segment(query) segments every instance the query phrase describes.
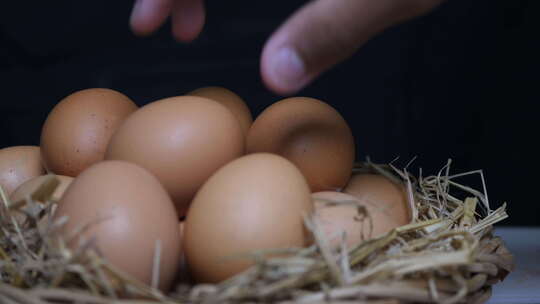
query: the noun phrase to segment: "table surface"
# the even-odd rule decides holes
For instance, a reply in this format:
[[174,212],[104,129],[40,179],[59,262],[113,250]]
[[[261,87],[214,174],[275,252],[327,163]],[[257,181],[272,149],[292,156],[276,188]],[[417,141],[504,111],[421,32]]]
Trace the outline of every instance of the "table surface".
[[503,303],[522,304],[540,304],[540,227],[496,227],[495,234],[500,235],[515,258],[516,267],[514,271],[508,275],[504,281],[493,286],[493,295],[487,304]]

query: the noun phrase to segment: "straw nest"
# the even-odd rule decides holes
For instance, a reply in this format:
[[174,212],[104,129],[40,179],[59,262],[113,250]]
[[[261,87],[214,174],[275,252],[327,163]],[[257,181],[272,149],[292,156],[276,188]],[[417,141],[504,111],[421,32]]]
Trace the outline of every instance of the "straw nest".
[[[397,228],[380,237],[364,240],[351,248],[346,248],[344,233],[341,249],[332,251],[321,231],[320,221],[317,214],[306,216],[305,223],[314,236],[315,243],[310,248],[293,248],[276,252],[256,252],[248,256],[256,261],[255,265],[246,271],[218,285],[196,285],[180,284],[169,294],[163,294],[155,288],[138,283],[108,263],[95,252],[91,242],[76,251],[69,250],[62,239],[54,234],[63,221],[51,222],[50,215],[55,203],[49,199],[58,182],[54,177],[45,181],[39,189],[24,201],[12,202],[1,191],[0,222],[0,303],[42,304],[47,303],[149,303],[158,301],[170,303],[297,303],[483,303],[490,297],[492,285],[504,279],[514,266],[513,258],[500,238],[493,235],[492,225],[506,218],[505,204],[496,210],[491,210],[482,171],[450,175],[450,161],[436,176],[416,177],[391,165],[378,165],[368,161],[355,166],[354,171],[382,174],[407,186],[409,205],[413,220],[411,224]],[[476,190],[457,182],[464,175],[479,175],[484,189]],[[370,226],[370,219],[364,208],[358,207],[358,221],[366,221],[367,230]],[[159,262],[159,248],[156,248],[156,267]],[[332,205],[352,202],[327,202]]]

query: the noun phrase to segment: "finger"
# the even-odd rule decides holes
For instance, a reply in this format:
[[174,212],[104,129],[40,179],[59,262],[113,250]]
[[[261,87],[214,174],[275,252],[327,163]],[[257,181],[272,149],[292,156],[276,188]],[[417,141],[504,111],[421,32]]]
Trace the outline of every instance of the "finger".
[[277,93],[285,95],[294,93],[302,88],[327,69],[351,55],[364,43],[374,35],[391,25],[427,11],[437,5],[442,0],[318,0],[305,5],[283,24],[271,37],[264,47],[261,59],[261,74],[266,86]]
[[136,0],[130,18],[130,24],[132,31],[139,35],[146,35],[150,34],[160,27],[165,21],[171,12],[171,9],[173,4],[173,0]]
[[205,9],[203,0],[184,0],[180,1],[176,1],[173,6],[172,13],[172,24],[173,36],[180,41],[188,42],[194,40],[199,35],[203,28],[205,21]]

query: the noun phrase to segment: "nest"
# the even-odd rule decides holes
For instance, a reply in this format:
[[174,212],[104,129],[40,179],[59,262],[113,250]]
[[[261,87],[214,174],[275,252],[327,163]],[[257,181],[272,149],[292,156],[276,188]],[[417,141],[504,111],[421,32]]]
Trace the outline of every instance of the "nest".
[[[170,294],[163,294],[157,288],[139,283],[109,264],[94,249],[91,241],[73,252],[56,233],[62,221],[53,222],[50,216],[56,203],[49,198],[59,182],[53,177],[45,181],[38,190],[23,201],[11,202],[1,190],[0,223],[0,303],[42,304],[51,303],[153,303],[157,301],[169,303],[303,303],[484,303],[491,295],[492,285],[504,279],[514,266],[513,258],[501,239],[493,235],[493,225],[507,217],[506,204],[494,211],[490,207],[482,170],[450,175],[450,161],[437,175],[413,177],[406,169],[401,170],[392,165],[380,165],[369,161],[356,165],[354,171],[381,174],[406,186],[412,218],[411,224],[399,227],[380,237],[363,240],[351,248],[346,247],[346,235],[342,234],[342,247],[336,250],[331,248],[321,229],[320,221],[316,213],[305,217],[305,222],[315,241],[311,247],[251,253],[248,258],[255,259],[255,265],[234,277],[217,285],[199,285],[179,284]],[[467,175],[478,175],[484,187],[480,191],[459,183],[458,179]],[[369,221],[369,215],[359,206],[357,219]],[[159,247],[156,247],[155,266],[159,266]],[[335,204],[349,202],[329,202]]]

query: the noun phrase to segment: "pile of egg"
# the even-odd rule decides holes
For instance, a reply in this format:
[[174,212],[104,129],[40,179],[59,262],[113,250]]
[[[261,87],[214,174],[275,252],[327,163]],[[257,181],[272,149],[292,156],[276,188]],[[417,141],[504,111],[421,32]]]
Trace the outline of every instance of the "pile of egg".
[[[271,105],[253,121],[249,108],[239,96],[225,88],[207,87],[179,96],[156,101],[139,108],[126,95],[110,89],[88,89],[76,92],[64,98],[50,112],[42,128],[40,146],[18,146],[0,149],[0,185],[13,202],[26,200],[48,175],[56,175],[61,182],[52,198],[58,203],[52,219],[67,219],[58,233],[65,236],[80,232],[69,240],[68,246],[76,248],[92,241],[98,252],[119,269],[144,283],[151,284],[156,246],[160,247],[159,288],[165,291],[188,272],[193,283],[218,283],[252,266],[252,260],[237,257],[259,250],[309,246],[313,241],[304,224],[304,217],[316,212],[333,249],[339,247],[344,233],[349,247],[365,238],[378,236],[410,221],[404,188],[379,175],[367,174],[351,175],[355,154],[354,138],[345,120],[333,107],[317,99],[302,97],[286,98]],[[358,220],[358,205],[364,206],[370,221]],[[328,202],[353,201],[357,204],[328,204]]]

